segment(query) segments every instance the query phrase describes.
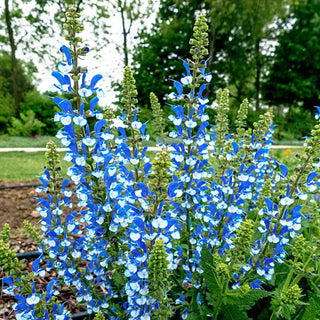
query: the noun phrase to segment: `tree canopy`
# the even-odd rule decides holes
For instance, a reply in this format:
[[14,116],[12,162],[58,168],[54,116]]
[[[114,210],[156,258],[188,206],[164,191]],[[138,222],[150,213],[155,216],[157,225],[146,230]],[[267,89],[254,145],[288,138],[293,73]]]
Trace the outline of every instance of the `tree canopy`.
[[153,89],[163,104],[162,97],[171,90],[167,86],[171,83],[165,81],[168,77],[178,79],[183,70],[178,58],[188,58],[187,46],[189,37],[192,31],[192,26],[199,12],[205,11],[209,19],[209,48],[210,58],[208,62],[208,66],[213,75],[211,83],[212,90],[207,92],[210,97],[214,97],[214,92],[220,87],[228,86],[232,97],[239,103],[246,97],[255,99],[257,109],[259,109],[260,97],[261,77],[265,71],[269,53],[262,45],[274,36],[269,26],[276,18],[284,15],[287,3],[285,0],[235,0],[181,1],[175,0],[165,1],[161,0],[158,16],[151,33],[140,33],[141,41],[134,54],[134,69],[137,80],[137,86],[142,104],[147,106],[148,102],[149,88]]
[[287,20],[289,28],[283,31],[279,37],[279,43],[275,52],[274,62],[267,77],[266,76],[263,92],[265,100],[274,105],[292,106],[290,105],[301,106],[305,109],[314,109],[313,107],[319,104],[320,90],[320,44],[319,40],[320,28],[320,0],[308,0],[292,6],[291,13]]

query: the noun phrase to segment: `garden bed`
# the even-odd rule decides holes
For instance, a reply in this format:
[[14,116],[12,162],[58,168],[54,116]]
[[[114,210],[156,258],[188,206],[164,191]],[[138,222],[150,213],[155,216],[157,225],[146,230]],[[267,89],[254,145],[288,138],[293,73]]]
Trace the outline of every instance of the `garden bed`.
[[[12,234],[16,238],[15,244],[21,242],[21,248],[17,248],[18,252],[22,252],[26,249],[33,249],[28,243],[30,242],[23,236],[23,222],[25,219],[29,220],[33,224],[37,223],[40,219],[39,213],[35,209],[37,205],[37,198],[40,194],[35,191],[35,187],[25,187],[21,188],[0,189],[0,228],[1,230],[6,222],[11,226]],[[39,184],[39,180],[33,179],[35,180],[8,181],[0,180],[0,186],[17,186]]]
[[[25,253],[36,253],[37,246],[32,239],[25,234],[23,225],[23,221],[28,219],[33,225],[40,221],[39,213],[35,209],[37,205],[37,198],[41,195],[35,191],[35,187],[24,187],[16,188],[16,186],[37,185],[40,181],[36,180],[7,181],[0,180],[0,187],[13,187],[11,188],[0,188],[0,229],[2,229],[5,223],[9,223],[11,230],[11,238],[10,236],[11,249],[15,249],[21,259],[28,259],[26,266],[29,272],[32,272],[32,262],[36,259],[37,255],[29,255]],[[65,303],[68,309],[73,314],[72,319],[89,319],[88,315],[85,311],[85,307],[78,307],[75,299],[71,299],[72,295],[66,286],[60,290],[59,300]],[[0,319],[15,319],[15,315],[12,311],[11,307],[15,301],[13,296],[10,296],[0,293]],[[46,286],[56,275],[54,271],[46,272],[45,278],[39,278],[39,286],[45,290]],[[0,279],[6,276],[0,268]]]

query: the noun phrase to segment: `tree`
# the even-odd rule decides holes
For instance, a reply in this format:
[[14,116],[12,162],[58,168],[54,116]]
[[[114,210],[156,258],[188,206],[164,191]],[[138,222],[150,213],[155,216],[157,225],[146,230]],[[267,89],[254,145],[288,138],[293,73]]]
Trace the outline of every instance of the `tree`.
[[275,52],[274,62],[266,79],[263,88],[264,99],[272,105],[283,106],[302,106],[306,109],[313,110],[315,105],[319,105],[320,89],[320,45],[319,41],[320,23],[320,0],[308,0],[296,4],[292,6],[292,10],[287,23],[292,25],[289,29],[283,31],[279,38],[279,42]]
[[[191,32],[193,23],[199,11],[205,11],[209,21],[209,52],[211,57],[207,62],[209,68],[213,75],[211,86],[214,89],[206,94],[214,98],[213,92],[219,87],[228,86],[231,90],[231,94],[237,101],[241,101],[244,97],[255,98],[257,107],[260,105],[260,83],[261,75],[264,71],[266,61],[263,56],[267,53],[263,52],[261,43],[271,37],[267,27],[277,16],[281,16],[285,12],[286,0],[225,0],[187,1],[173,0],[167,1],[161,0],[159,14],[150,34],[141,34],[141,40],[134,57],[134,69],[137,80],[137,86],[143,106],[148,104],[148,88],[154,88],[155,83],[157,88],[156,93],[160,99],[169,91],[163,80],[168,77],[177,78],[181,75],[182,69],[177,57],[187,58],[188,54],[187,50],[188,36]],[[258,93],[254,96],[254,86]],[[171,53],[177,51],[177,56]],[[169,65],[169,70],[165,67]]]
[[[11,80],[12,71],[11,66],[11,58],[9,54],[4,52],[0,56],[0,120],[0,125],[2,133],[6,131],[10,117],[14,116],[16,115],[14,95],[14,90],[13,83]],[[31,63],[26,63],[21,60],[17,59],[16,63],[17,73],[17,79],[16,79],[19,90],[21,101],[25,99],[27,92],[34,90],[34,87],[32,83],[32,74],[35,68]]]
[[11,75],[13,94],[16,112],[17,115],[18,111],[18,106],[21,101],[21,93],[20,89],[18,85],[18,71],[16,54],[17,46],[17,42],[15,38],[12,22],[12,13],[10,13],[9,2],[9,0],[5,0],[5,21],[10,47],[11,55],[10,53],[11,59]]
[[192,33],[192,29],[195,18],[195,12],[200,10],[206,6],[206,3],[195,0],[189,0],[186,6],[186,2],[178,3],[174,0],[161,1],[158,15],[155,23],[150,33],[143,32],[139,34],[140,39],[139,44],[135,47],[135,51],[133,57],[133,68],[137,84],[137,89],[139,93],[139,101],[142,106],[149,106],[149,96],[151,87],[161,104],[165,103],[163,97],[170,92],[169,84],[171,80],[165,81],[169,77],[173,79],[178,78],[183,70],[178,57],[184,58],[188,56],[188,36]]
[[141,28],[143,28],[144,22],[150,15],[155,4],[149,0],[114,0],[109,2],[109,11],[114,13],[114,15],[118,13],[120,14],[122,30],[122,46],[117,45],[117,49],[123,56],[124,66],[129,66],[129,57],[131,50],[130,51],[129,37],[131,33],[133,25],[138,22]]

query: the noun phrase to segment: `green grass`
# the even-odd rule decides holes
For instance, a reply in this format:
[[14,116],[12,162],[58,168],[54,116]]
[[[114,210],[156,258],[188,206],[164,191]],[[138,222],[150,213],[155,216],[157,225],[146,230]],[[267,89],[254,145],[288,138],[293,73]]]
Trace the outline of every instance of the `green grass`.
[[[42,174],[45,161],[45,152],[34,152],[30,153],[22,152],[0,152],[0,180],[8,180],[12,181],[23,180],[37,179],[38,176]],[[62,169],[62,173],[65,174],[68,163],[64,161],[61,162]],[[60,157],[63,158],[65,153],[60,153]]]
[[[45,163],[45,151],[41,152],[33,152],[29,153],[23,152],[0,152],[0,180],[9,180],[11,181],[37,179],[36,178],[43,173],[43,167]],[[294,169],[299,162],[299,159],[295,157],[296,153],[300,154],[304,150],[299,148],[300,149],[275,149],[270,152],[273,154],[277,160],[286,165],[287,165],[290,171],[294,170]],[[64,161],[61,162],[62,169],[62,173],[65,174],[67,168],[70,164]],[[155,154],[154,152],[147,152],[151,159],[153,159]],[[61,151],[60,158],[63,158],[65,153]]]
[[43,136],[36,138],[25,137],[11,136],[2,135],[1,137],[0,135],[0,148],[4,148],[13,147],[11,148],[18,147],[46,147],[47,141],[52,140],[59,146],[60,144],[58,139],[54,137],[48,136]]
[[[41,152],[0,152],[0,180],[15,181],[22,180],[26,180],[37,179],[38,176],[42,174],[45,163],[45,151]],[[71,164],[65,161],[61,161],[62,173],[63,176],[66,176],[67,167]],[[151,160],[154,158],[155,152],[147,152],[147,155],[149,155]],[[60,159],[64,158],[65,152],[59,152]]]

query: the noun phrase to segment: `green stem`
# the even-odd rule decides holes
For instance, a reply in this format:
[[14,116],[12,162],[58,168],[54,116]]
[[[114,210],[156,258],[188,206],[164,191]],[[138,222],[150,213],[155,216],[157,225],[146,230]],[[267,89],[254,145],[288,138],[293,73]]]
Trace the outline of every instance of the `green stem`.
[[[292,269],[291,269],[286,279],[284,286],[283,285],[282,292],[283,292],[287,290],[290,284],[293,274],[294,273]],[[275,320],[279,317],[277,317],[277,312],[275,311],[273,311],[272,316],[271,314],[270,320]],[[278,310],[279,312],[282,308],[282,307],[281,304]]]
[[[271,314],[270,320],[276,320],[278,318],[275,312],[273,310],[272,316]],[[280,306],[280,308],[281,308],[281,307]]]
[[294,272],[293,271],[292,269],[291,269],[288,275],[285,283],[283,287],[282,291],[286,291],[288,288]]
[[222,303],[223,297],[224,297],[228,282],[226,279],[223,285],[222,290],[221,290],[217,301],[214,308],[213,315],[212,319],[216,320],[219,313]]

